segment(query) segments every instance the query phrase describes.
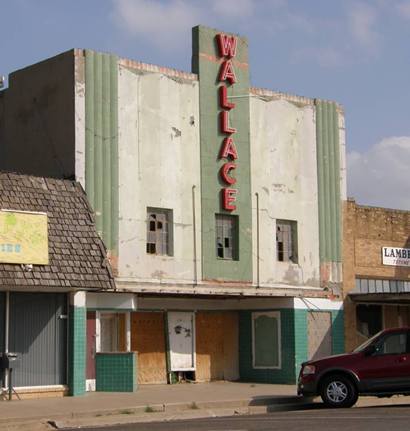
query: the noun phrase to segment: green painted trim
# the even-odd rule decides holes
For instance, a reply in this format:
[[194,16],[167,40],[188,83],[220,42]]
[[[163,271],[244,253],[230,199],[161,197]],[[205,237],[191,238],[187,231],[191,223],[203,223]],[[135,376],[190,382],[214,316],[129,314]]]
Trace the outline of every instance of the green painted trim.
[[340,153],[339,134],[338,115],[335,102],[329,102],[316,100],[316,132],[317,148],[318,194],[319,216],[319,238],[320,258],[321,262],[341,262],[341,222],[342,218],[341,211],[340,177]]
[[86,85],[85,98],[86,111],[85,116],[86,123],[85,162],[85,175],[86,191],[90,202],[96,214],[96,227],[110,251],[118,255],[119,204],[118,197],[119,176],[118,169],[118,60],[116,56],[94,52],[86,49],[85,58],[85,81]]
[[[209,60],[219,56],[215,38],[219,31],[198,25],[192,29],[193,45],[192,70],[199,75],[200,149],[201,177],[201,209],[202,231],[207,233],[202,238],[202,279],[211,280],[252,282],[252,212],[250,166],[250,120],[249,93],[248,43],[246,39],[238,36],[237,49],[237,54],[233,62],[237,79],[236,83],[228,88],[228,96],[242,96],[235,99],[236,107],[230,111],[230,124],[238,130],[233,136],[238,152],[237,167],[235,171],[236,182],[235,187],[238,191],[236,204],[237,208],[231,215],[238,217],[238,244],[239,252],[238,260],[230,260],[218,259],[216,255],[215,226],[215,214],[231,213],[221,210],[221,190],[224,186],[219,177],[219,170],[226,160],[218,160],[218,154],[225,136],[219,132],[219,112],[223,111],[219,108],[218,87],[222,84],[217,81],[220,65],[219,61]],[[238,61],[242,64],[234,66]]]

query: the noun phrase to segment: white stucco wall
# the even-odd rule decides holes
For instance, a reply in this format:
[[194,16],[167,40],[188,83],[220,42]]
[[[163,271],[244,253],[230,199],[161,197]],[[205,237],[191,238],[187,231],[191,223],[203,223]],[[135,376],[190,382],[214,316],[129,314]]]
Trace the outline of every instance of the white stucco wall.
[[[120,65],[118,90],[119,94],[119,203],[120,209],[119,232],[119,278],[138,281],[171,282],[184,282],[191,283],[195,280],[193,212],[193,200],[192,187],[195,186],[195,197],[197,258],[197,272],[199,279],[201,272],[200,234],[201,230],[200,189],[199,110],[199,95],[198,82],[148,71],[132,70]],[[173,209],[173,256],[149,255],[146,251],[147,235],[146,231],[147,207]]]
[[[319,287],[319,245],[316,140],[315,111],[312,104],[297,104],[282,99],[264,98],[253,95],[250,100],[251,130],[251,165],[253,228],[254,283],[257,283],[257,259],[258,253],[256,231],[256,198],[255,193],[259,193],[259,220],[260,224],[259,247],[259,285],[264,286],[293,285]],[[298,238],[298,264],[277,261],[276,252],[276,219],[293,220],[297,222]]]

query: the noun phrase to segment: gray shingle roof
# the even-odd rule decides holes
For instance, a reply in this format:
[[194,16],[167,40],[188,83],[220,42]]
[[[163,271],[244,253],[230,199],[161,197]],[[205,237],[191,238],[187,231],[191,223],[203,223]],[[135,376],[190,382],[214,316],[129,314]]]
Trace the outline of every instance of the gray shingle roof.
[[33,269],[29,271],[19,264],[10,264],[0,263],[0,289],[6,287],[16,288],[20,287],[59,288],[70,289],[74,288],[85,289],[105,289],[114,288],[114,280],[111,268],[106,255],[106,250],[96,230],[93,211],[80,184],[74,181],[39,177],[0,172],[0,209],[42,212],[47,213],[48,219],[49,265],[33,265]]

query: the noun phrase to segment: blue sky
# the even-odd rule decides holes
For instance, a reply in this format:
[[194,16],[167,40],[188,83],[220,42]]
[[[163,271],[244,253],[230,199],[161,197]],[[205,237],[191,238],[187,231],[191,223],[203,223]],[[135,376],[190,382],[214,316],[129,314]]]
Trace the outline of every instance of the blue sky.
[[0,74],[6,75],[12,71],[71,48],[89,48],[110,52],[133,59],[189,71],[191,52],[191,27],[201,24],[247,36],[249,40],[251,77],[252,85],[305,96],[334,100],[342,104],[345,110],[348,165],[348,195],[355,197],[358,203],[398,208],[410,210],[410,183],[409,179],[410,151],[410,0],[150,0],[0,0],[1,30]]

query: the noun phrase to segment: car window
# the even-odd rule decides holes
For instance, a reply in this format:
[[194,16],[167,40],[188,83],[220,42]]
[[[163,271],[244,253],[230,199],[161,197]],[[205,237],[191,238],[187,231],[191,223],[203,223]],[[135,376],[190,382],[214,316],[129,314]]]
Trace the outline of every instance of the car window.
[[403,354],[407,352],[407,335],[406,331],[401,333],[396,333],[387,335],[381,340],[376,345],[376,350],[375,355],[396,354]]

